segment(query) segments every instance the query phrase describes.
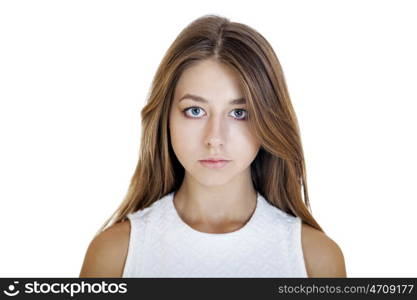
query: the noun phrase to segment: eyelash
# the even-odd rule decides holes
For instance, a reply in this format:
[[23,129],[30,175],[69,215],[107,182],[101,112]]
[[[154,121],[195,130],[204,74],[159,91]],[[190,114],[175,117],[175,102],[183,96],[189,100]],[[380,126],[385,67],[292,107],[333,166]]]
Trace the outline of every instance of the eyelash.
[[[193,106],[191,107],[186,108],[183,110],[182,111],[185,116],[186,117],[192,119],[201,119],[201,117],[189,117],[186,113],[189,109],[194,108],[203,109],[200,107]],[[236,118],[235,119],[239,121],[243,121],[247,120],[247,118],[248,112],[244,109],[233,109],[235,110],[244,111],[245,113],[245,117],[241,118],[242,119]]]

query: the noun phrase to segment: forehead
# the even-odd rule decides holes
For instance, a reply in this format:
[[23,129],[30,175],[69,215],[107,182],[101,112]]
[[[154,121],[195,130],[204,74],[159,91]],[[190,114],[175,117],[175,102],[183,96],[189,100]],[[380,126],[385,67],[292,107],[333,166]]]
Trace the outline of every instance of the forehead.
[[203,60],[185,70],[180,77],[175,90],[175,99],[181,98],[186,93],[197,95],[209,100],[218,100],[220,101],[242,97],[243,95],[239,78],[236,72],[229,67],[214,60]]

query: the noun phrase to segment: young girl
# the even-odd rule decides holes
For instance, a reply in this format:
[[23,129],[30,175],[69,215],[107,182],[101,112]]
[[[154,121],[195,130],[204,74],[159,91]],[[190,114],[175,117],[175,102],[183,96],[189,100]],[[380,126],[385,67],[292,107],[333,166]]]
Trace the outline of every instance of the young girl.
[[166,53],[153,80],[150,96],[142,112],[142,136],[139,160],[125,199],[92,240],[87,250],[80,277],[346,277],[344,258],[340,247],[325,234],[310,212],[304,157],[298,124],[278,58],[270,45],[261,34],[246,25],[213,15],[206,15],[194,21],[183,30]]

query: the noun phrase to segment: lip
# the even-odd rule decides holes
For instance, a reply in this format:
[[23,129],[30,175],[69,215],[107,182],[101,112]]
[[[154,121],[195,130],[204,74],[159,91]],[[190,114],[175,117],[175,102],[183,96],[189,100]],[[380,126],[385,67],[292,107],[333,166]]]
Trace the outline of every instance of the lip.
[[229,159],[222,157],[218,156],[215,156],[211,157],[207,157],[201,160],[202,161],[230,161]]
[[216,159],[218,160],[208,159],[206,160],[200,160],[199,162],[204,166],[210,168],[221,168],[227,165],[230,161],[231,160]]

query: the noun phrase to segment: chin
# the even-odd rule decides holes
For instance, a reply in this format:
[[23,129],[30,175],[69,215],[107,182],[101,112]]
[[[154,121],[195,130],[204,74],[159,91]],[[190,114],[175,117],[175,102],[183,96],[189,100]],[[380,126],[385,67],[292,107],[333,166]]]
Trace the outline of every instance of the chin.
[[203,173],[195,174],[191,174],[194,178],[197,181],[202,185],[209,187],[221,186],[226,184],[232,179],[229,174],[228,177],[224,174],[216,173],[212,172],[214,173],[209,173],[201,174]]

